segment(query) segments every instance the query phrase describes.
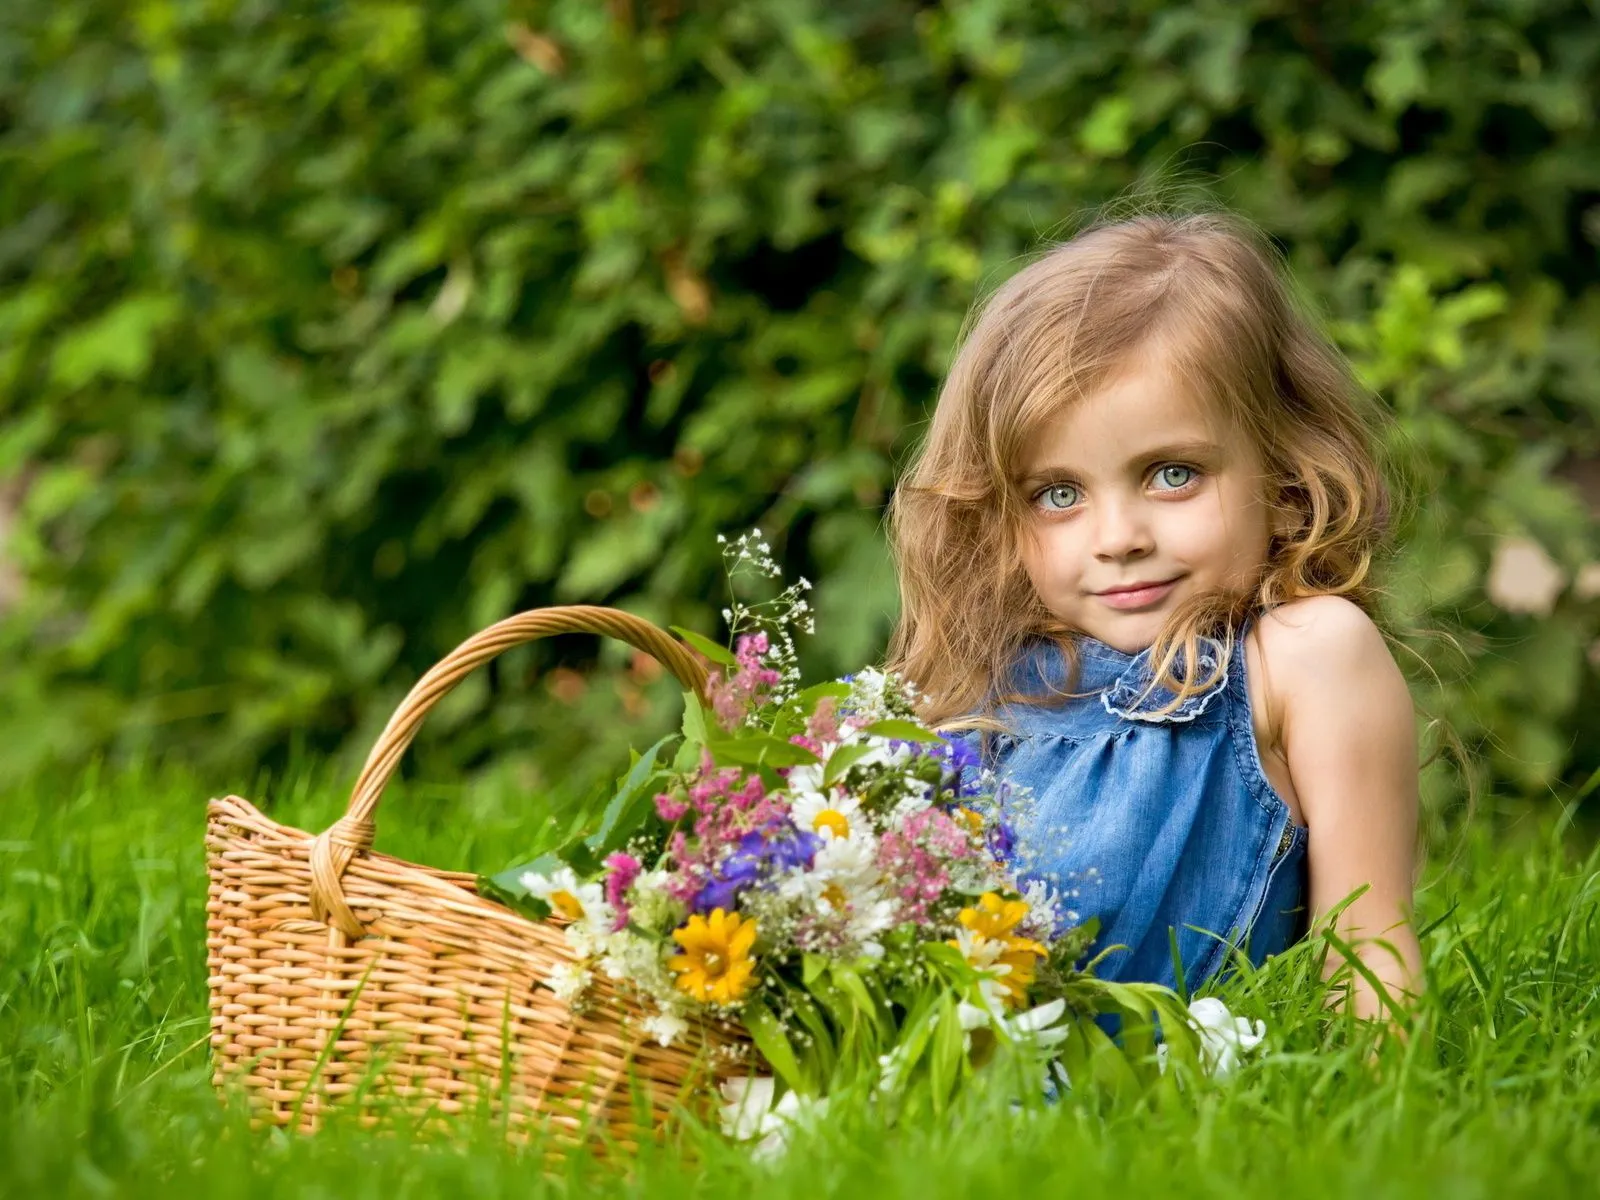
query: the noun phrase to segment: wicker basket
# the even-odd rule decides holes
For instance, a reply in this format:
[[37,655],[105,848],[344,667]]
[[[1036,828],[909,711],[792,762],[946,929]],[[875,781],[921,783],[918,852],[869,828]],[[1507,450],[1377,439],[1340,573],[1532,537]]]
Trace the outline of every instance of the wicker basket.
[[209,884],[207,938],[214,1079],[219,1088],[244,1087],[258,1122],[314,1130],[333,1105],[353,1109],[364,1123],[396,1110],[423,1118],[487,1110],[515,1137],[548,1127],[559,1144],[599,1136],[625,1149],[664,1127],[681,1105],[702,1106],[717,1079],[736,1073],[753,1052],[737,1027],[710,1025],[666,1049],[642,1034],[639,1009],[600,978],[583,1012],[575,1014],[545,986],[551,969],[573,957],[557,921],[534,922],[476,893],[473,875],[430,868],[371,851],[377,800],[427,713],[464,675],[506,649],[559,632],[610,634],[654,656],[688,687],[703,692],[706,672],[682,644],[648,622],[617,610],[579,606],[536,610],[505,619],[465,642],[423,676],[392,717],[365,763],[344,816],[318,836],[277,824],[245,800],[232,796],[209,803],[207,837]]

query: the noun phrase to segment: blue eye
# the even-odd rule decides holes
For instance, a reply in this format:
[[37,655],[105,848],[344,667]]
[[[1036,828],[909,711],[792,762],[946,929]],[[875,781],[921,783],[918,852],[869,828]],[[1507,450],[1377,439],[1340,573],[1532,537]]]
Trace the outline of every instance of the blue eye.
[[1062,511],[1076,505],[1081,497],[1076,486],[1069,484],[1056,484],[1043,489],[1034,500],[1047,510]]
[[1174,464],[1162,467],[1155,473],[1154,482],[1158,490],[1177,490],[1186,486],[1194,480],[1198,473],[1194,468],[1182,465]]

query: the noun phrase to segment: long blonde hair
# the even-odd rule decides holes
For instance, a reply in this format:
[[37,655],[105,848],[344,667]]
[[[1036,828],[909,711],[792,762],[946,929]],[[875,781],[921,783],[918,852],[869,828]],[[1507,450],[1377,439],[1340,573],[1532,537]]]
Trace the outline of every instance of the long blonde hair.
[[1011,670],[1023,646],[1036,636],[1054,639],[1073,664],[1072,633],[1041,604],[1022,562],[1027,501],[1015,482],[1019,460],[1038,430],[1078,398],[1089,394],[1142,351],[1158,345],[1168,370],[1211,402],[1255,445],[1265,466],[1264,499],[1272,511],[1274,532],[1260,577],[1242,593],[1193,596],[1167,620],[1152,649],[1153,676],[1184,698],[1217,678],[1177,677],[1178,664],[1200,662],[1198,638],[1217,635],[1230,655],[1238,624],[1249,615],[1302,596],[1337,593],[1374,612],[1370,570],[1390,520],[1388,492],[1370,446],[1372,406],[1338,351],[1302,310],[1269,243],[1244,222],[1222,213],[1145,217],[1095,226],[1038,257],[976,308],[940,394],[929,432],[890,501],[888,529],[903,603],[887,664],[917,683],[924,696],[924,721],[995,727],[986,714],[999,699],[1016,695]]

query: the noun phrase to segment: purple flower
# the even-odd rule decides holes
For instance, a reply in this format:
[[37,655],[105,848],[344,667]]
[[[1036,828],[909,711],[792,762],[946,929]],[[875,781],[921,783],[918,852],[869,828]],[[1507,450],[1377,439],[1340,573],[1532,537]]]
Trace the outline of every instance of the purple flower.
[[940,734],[944,746],[942,756],[953,769],[960,770],[975,768],[979,765],[979,755],[977,749],[965,736],[944,734]]
[[742,835],[736,849],[718,865],[712,878],[695,897],[692,907],[699,912],[708,912],[716,908],[733,911],[740,893],[767,875],[785,873],[803,867],[809,867],[822,842],[819,836],[799,831],[786,824],[763,831],[753,831]]
[[822,838],[813,833],[800,831],[789,825],[778,838],[768,843],[769,861],[784,871],[790,871],[802,867],[809,868],[822,844]]
[[991,827],[988,836],[988,849],[995,860],[1008,863],[1015,848],[1015,832],[1009,822],[999,818]]
[[980,761],[980,754],[970,734],[950,734],[940,733],[942,744],[927,750],[931,756],[943,761],[953,776],[952,789],[957,796],[964,797],[980,794],[982,790],[978,780]]

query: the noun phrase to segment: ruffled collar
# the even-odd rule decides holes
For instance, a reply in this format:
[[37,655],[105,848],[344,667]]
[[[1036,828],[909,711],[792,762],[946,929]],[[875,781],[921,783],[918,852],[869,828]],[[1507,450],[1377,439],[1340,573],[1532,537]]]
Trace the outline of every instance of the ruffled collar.
[[[1076,694],[1092,695],[1096,693],[1107,712],[1124,719],[1148,722],[1183,722],[1197,719],[1227,686],[1229,672],[1223,671],[1208,687],[1190,695],[1169,712],[1160,711],[1174,702],[1178,693],[1163,684],[1152,686],[1151,649],[1130,655],[1095,639],[1080,634],[1075,640],[1079,669],[1076,680],[1069,680],[1064,657],[1053,642],[1042,639],[1030,645],[1024,656],[1021,686],[1048,691],[1065,691],[1070,681]],[[1226,651],[1221,641],[1203,636],[1198,657],[1199,678],[1214,674]],[[1184,658],[1180,651],[1175,673],[1181,678],[1187,675]]]

